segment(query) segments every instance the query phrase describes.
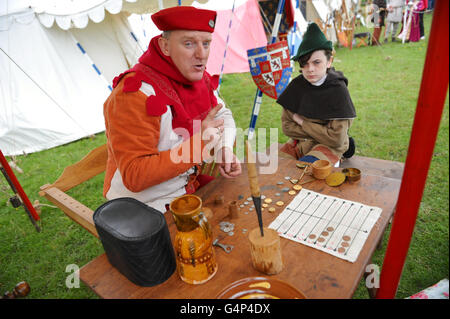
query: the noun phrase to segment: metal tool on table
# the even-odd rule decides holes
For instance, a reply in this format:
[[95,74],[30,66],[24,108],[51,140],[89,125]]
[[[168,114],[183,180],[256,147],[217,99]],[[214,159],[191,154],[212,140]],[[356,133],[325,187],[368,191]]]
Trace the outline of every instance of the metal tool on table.
[[228,245],[219,243],[219,238],[218,238],[213,241],[213,246],[221,247],[226,253],[230,253],[234,247],[233,245]]

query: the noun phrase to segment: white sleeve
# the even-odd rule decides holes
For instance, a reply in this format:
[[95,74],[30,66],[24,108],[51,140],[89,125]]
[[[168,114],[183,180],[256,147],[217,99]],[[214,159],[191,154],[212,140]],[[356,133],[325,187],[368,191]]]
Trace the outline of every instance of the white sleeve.
[[225,102],[218,96],[217,91],[213,91],[217,99],[218,104],[222,104],[223,106],[217,114],[215,118],[224,120],[224,130],[219,141],[220,147],[228,147],[233,149],[234,144],[236,135],[236,127],[232,112],[228,107],[227,109]]

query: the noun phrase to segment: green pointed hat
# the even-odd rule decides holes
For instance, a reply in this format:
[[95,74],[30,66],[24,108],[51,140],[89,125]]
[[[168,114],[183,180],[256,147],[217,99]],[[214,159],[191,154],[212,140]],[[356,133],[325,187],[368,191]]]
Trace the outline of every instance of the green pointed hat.
[[303,39],[300,45],[297,53],[293,60],[297,61],[300,57],[311,52],[322,49],[326,49],[333,50],[332,41],[327,40],[325,36],[316,23],[312,22],[314,23],[309,24],[307,30],[303,36]]

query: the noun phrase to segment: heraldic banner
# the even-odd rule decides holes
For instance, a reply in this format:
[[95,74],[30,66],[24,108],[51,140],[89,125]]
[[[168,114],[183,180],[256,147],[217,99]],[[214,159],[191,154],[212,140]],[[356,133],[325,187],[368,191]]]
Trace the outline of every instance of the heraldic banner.
[[292,73],[292,68],[290,62],[290,55],[287,41],[282,41],[262,47],[253,49],[247,51],[251,74],[255,83],[260,90],[271,98],[277,99],[287,86],[289,83],[290,77]]

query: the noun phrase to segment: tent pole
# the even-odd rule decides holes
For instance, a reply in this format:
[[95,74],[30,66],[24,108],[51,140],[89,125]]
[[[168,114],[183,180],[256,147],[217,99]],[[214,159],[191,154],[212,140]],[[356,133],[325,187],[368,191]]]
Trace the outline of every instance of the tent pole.
[[9,184],[14,194],[19,196],[19,202],[18,206],[10,199],[11,203],[14,207],[23,206],[30,220],[38,232],[42,231],[38,225],[37,225],[36,221],[40,220],[40,218],[34,207],[31,203],[29,199],[11,168],[3,154],[0,149],[0,170]]
[[[294,17],[293,32],[292,37],[291,52],[291,56],[294,56],[295,54],[294,49],[295,51],[295,34],[297,30],[297,20],[295,20],[295,14],[294,12]],[[296,0],[295,11],[298,10],[299,10],[299,0]]]
[[[259,113],[260,107],[262,100],[263,93],[261,90],[257,89],[253,107],[252,112],[248,133],[248,139],[250,140],[253,138],[257,119]],[[285,0],[279,0],[278,4],[277,11],[272,32],[270,44],[275,43],[277,38],[282,15],[285,3]]]
[[224,68],[226,57],[229,41],[231,31],[232,23],[234,15],[235,5],[235,0],[233,0],[233,4],[232,8],[231,15],[229,23],[227,35],[225,47],[224,54],[222,62],[220,74],[219,79],[219,84],[217,90],[217,92],[220,92],[220,88],[222,81],[223,76]]
[[449,76],[449,2],[445,0],[438,0],[433,13],[433,17],[422,79],[406,162],[396,209],[380,278],[380,287],[375,298],[382,299],[395,297],[411,240],[432,156],[438,132],[448,88]]
[[102,80],[111,92],[112,92],[113,88],[112,87],[108,81],[104,76],[100,70],[87,53],[81,44],[75,37],[71,31],[69,29],[68,33],[73,41],[80,51],[85,59],[90,64],[93,69]]

